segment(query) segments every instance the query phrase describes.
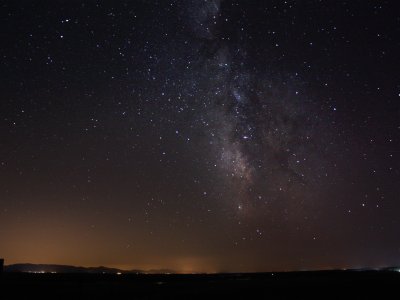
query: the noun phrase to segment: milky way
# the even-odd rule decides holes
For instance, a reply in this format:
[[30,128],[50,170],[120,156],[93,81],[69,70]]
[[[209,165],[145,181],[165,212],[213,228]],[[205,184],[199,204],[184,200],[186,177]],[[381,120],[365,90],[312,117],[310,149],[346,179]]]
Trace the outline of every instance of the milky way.
[[[240,213],[244,207],[248,209],[263,205],[273,205],[275,201],[313,201],[313,196],[307,188],[308,184],[323,184],[316,177],[326,166],[323,155],[326,141],[321,136],[314,137],[320,131],[326,130],[326,121],[330,116],[315,104],[316,100],[303,95],[306,91],[297,73],[280,74],[275,65],[253,65],[247,49],[242,43],[246,34],[242,28],[237,28],[237,42],[231,42],[229,38],[225,38],[219,30],[228,19],[224,19],[219,11],[221,6],[220,1],[207,1],[188,5],[194,12],[188,16],[187,22],[200,41],[196,51],[199,57],[193,72],[200,81],[201,88],[196,90],[195,99],[203,103],[202,119],[206,124],[205,131],[210,142],[219,175],[225,184],[224,188],[232,191],[232,201]],[[324,131],[325,136],[334,134],[333,130]],[[300,191],[309,193],[300,195]]]

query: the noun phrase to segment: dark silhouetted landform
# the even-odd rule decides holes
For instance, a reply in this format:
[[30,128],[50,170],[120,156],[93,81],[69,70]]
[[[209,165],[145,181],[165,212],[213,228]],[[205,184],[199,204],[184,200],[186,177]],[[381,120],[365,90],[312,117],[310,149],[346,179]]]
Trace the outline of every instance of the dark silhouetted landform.
[[96,267],[86,267],[65,265],[45,264],[35,264],[25,263],[23,264],[14,264],[5,266],[4,269],[5,272],[14,272],[37,273],[59,273],[92,274],[167,274],[176,273],[175,271],[167,269],[136,270],[123,270],[115,268],[111,268],[102,266]]
[[[0,278],[0,286],[3,295],[9,295],[8,299],[192,299],[320,299],[348,299],[350,295],[355,297],[349,299],[386,299],[388,295],[396,295],[400,282],[400,272],[394,272],[397,268],[389,270],[373,271],[311,271],[276,273],[182,274],[121,274],[101,273],[105,270],[114,272],[118,269],[100,268],[89,268],[91,272],[83,272],[84,268],[71,268],[65,266],[56,270],[69,270],[70,273],[58,274],[46,273],[42,274],[22,272],[5,272]],[[97,269],[98,273],[90,273]],[[78,269],[82,273],[75,273]]]
[[[4,272],[14,272],[37,273],[74,273],[81,274],[79,273],[88,274],[176,274],[179,272],[169,269],[159,269],[141,270],[137,269],[129,270],[124,270],[116,268],[111,268],[103,266],[95,267],[87,267],[66,265],[48,264],[40,264],[22,263],[20,264],[16,264],[8,265],[4,266]],[[353,272],[372,271],[389,271],[400,272],[400,267],[386,267],[382,268],[362,268],[358,269],[336,270],[320,270],[300,271],[303,272],[344,272],[344,271],[348,272],[353,271]],[[292,273],[290,272],[282,272],[285,273]],[[243,274],[241,273],[235,273],[238,274]]]

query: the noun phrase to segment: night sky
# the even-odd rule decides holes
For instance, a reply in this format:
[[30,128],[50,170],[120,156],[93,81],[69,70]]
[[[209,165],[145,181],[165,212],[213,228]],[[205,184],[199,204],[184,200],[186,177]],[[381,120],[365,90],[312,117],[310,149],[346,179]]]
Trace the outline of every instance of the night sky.
[[212,0],[60,1],[1,1],[0,59],[0,256],[6,258],[6,264],[25,262],[117,267],[127,269],[171,269],[178,272],[273,271],[394,266],[400,264],[400,18],[397,1],[244,1]]

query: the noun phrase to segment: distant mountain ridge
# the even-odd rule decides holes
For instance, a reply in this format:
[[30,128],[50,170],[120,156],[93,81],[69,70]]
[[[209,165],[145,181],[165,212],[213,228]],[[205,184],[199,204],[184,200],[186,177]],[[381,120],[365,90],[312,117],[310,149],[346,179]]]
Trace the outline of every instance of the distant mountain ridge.
[[[21,272],[26,273],[41,273],[84,274],[177,274],[178,272],[168,269],[162,269],[140,270],[135,269],[131,270],[123,270],[116,268],[111,268],[103,266],[95,267],[87,267],[66,265],[48,264],[19,263],[19,264],[4,265],[4,272],[15,273]],[[379,271],[400,272],[400,267],[383,267],[381,268],[369,268],[347,269],[318,270],[302,271],[305,272],[348,272],[371,271]],[[301,270],[296,272],[302,272]],[[241,272],[236,274],[242,274]]]
[[144,271],[145,270],[123,270],[115,268],[111,268],[102,266],[96,267],[86,267],[66,265],[48,264],[38,264],[23,263],[19,264],[15,264],[9,265],[4,266],[4,272],[16,272],[39,273],[88,273],[97,274],[101,273],[108,274],[119,274],[117,273],[126,274],[136,274],[140,273],[147,274],[151,273],[152,274],[159,273],[157,274],[174,273],[174,271],[165,269]]

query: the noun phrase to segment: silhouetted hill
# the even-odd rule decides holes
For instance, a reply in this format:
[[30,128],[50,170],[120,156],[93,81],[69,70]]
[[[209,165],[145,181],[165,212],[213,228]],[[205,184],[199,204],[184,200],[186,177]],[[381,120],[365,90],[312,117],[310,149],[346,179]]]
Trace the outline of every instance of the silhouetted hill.
[[42,273],[101,273],[113,274],[120,273],[139,273],[142,271],[135,270],[127,271],[114,268],[110,268],[102,266],[98,267],[81,267],[65,265],[40,264],[39,264],[11,264],[13,265],[8,265],[4,267],[4,272],[19,272]]
[[[176,274],[176,271],[169,269],[162,269],[140,270],[123,270],[115,268],[111,268],[102,266],[96,267],[86,267],[66,265],[46,264],[40,264],[23,263],[19,264],[15,264],[9,265],[4,266],[4,272],[15,272],[38,273],[68,273],[91,274],[115,274],[119,273],[124,274]],[[385,267],[383,268],[365,268],[357,269],[339,270],[319,271],[315,270],[314,272],[340,272],[338,273],[353,271],[351,272],[366,271],[395,271],[400,272],[400,267]]]
[[15,272],[38,273],[75,273],[108,274],[115,274],[119,273],[124,274],[166,274],[177,273],[173,270],[167,269],[154,269],[145,271],[143,270],[123,270],[115,268],[110,268],[102,266],[96,267],[86,267],[65,265],[47,264],[36,264],[25,263],[21,264],[15,264],[4,266],[4,272]]

